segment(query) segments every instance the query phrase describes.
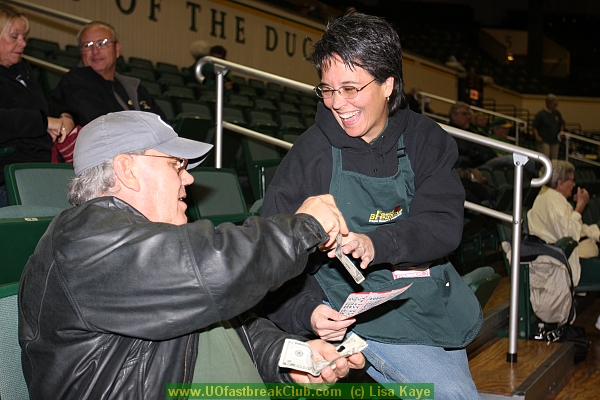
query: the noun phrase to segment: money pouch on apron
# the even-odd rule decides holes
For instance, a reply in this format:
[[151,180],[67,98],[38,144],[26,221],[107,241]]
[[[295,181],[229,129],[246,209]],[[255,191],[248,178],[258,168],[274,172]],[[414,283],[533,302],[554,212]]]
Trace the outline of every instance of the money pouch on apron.
[[[324,290],[333,309],[339,310],[350,293],[359,292],[380,292],[412,285],[408,290],[389,301],[356,316],[356,324],[352,329],[364,338],[386,343],[422,344],[450,348],[464,347],[476,336],[483,319],[478,300],[449,262],[430,265],[428,277],[394,277],[392,264],[370,265],[367,269],[361,270],[366,279],[360,284],[356,284],[338,260],[334,259],[322,265],[314,276]],[[407,218],[410,205],[414,192],[414,174],[404,148],[402,135],[398,142],[398,171],[392,177],[378,178],[342,170],[342,151],[332,147],[333,166],[330,190],[351,232],[360,233],[370,232],[381,226],[394,224],[398,220]]]

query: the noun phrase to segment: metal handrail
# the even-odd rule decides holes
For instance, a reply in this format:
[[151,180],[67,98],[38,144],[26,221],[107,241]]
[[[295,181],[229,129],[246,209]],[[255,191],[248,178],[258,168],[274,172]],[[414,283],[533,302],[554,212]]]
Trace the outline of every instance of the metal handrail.
[[[476,111],[514,121],[516,129],[515,130],[515,140],[518,145],[519,141],[519,132],[526,132],[527,128],[527,122],[524,120],[504,114],[482,108],[475,106],[469,105],[469,108]],[[456,100],[443,97],[433,94],[427,92],[419,91],[418,93],[422,96],[426,96],[433,99],[451,104],[455,104],[458,102]],[[422,107],[424,107],[424,103],[423,101]]]
[[4,0],[5,2],[14,4],[27,9],[60,19],[82,25],[89,24],[92,20],[80,17],[67,13],[25,1],[19,0]]
[[51,71],[51,72],[55,72],[63,75],[70,71],[69,69],[37,58],[24,54],[23,53],[22,58],[29,62],[30,64],[38,66]]
[[[530,159],[542,163],[546,169],[543,176],[531,180],[531,186],[540,187],[550,180],[552,173],[552,165],[548,157],[538,152],[527,149],[442,124],[438,124],[452,136],[513,154],[514,176],[513,215],[508,214],[466,201],[464,205],[466,208],[500,220],[512,223],[511,281],[509,316],[509,347],[507,353],[507,362],[517,362],[518,314],[518,306],[522,209],[523,167]],[[270,81],[308,93],[314,91],[312,86],[211,56],[207,56],[200,59],[196,64],[195,73],[196,78],[200,83],[204,78],[201,71],[203,65],[210,63],[214,65],[214,72],[216,76],[216,98],[215,167],[221,168],[223,127],[247,136],[289,149],[292,144],[223,121],[222,114],[224,91],[223,77],[229,70],[265,80]],[[520,123],[525,122],[512,117],[507,118]]]
[[572,154],[571,155],[569,151],[571,138],[578,139],[576,140],[594,144],[600,146],[600,140],[591,139],[581,135],[570,132],[564,131],[559,132],[559,136],[565,136],[565,160],[574,159],[583,162],[598,166],[600,166],[600,162],[588,159],[584,157],[580,157]]

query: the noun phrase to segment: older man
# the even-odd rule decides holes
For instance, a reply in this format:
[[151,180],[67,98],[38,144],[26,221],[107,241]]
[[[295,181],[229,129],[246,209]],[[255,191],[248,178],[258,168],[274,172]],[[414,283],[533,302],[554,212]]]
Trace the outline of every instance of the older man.
[[[496,156],[494,152],[491,148],[459,138],[454,138],[457,143],[460,155],[465,156],[471,161],[467,164],[462,166],[478,167]],[[457,102],[450,107],[449,114],[450,121],[449,125],[469,132],[476,133],[475,129],[470,125],[470,106],[463,102]]]
[[[318,378],[298,371],[280,370],[277,364],[284,339],[292,336],[281,332],[266,320],[252,319],[223,324],[256,304],[266,293],[302,271],[310,253],[320,247],[330,250],[338,232],[349,232],[330,195],[310,198],[292,215],[250,218],[240,227],[227,223],[216,227],[206,220],[186,224],[185,187],[194,181],[186,169],[198,165],[212,146],[181,138],[156,115],[137,111],[124,111],[99,117],[83,128],[76,143],[74,165],[76,176],[70,187],[70,202],[76,206],[56,216],[24,270],[19,293],[20,317],[19,331],[24,375],[29,387],[31,399],[155,399],[164,397],[167,382],[248,382],[254,379],[246,364],[266,382],[332,382],[348,373],[349,368],[365,366],[361,353],[337,361],[335,371],[327,366]],[[333,346],[319,340],[308,342],[319,359],[335,360],[339,355]],[[206,370],[221,371],[210,379]],[[239,337],[233,334],[232,325],[237,325]],[[220,370],[227,361],[231,368]]]
[[137,78],[124,76],[117,73],[117,60],[120,55],[121,47],[116,31],[109,23],[94,21],[84,26],[76,36],[81,53],[81,67],[73,69],[61,78],[52,95],[53,102],[64,105],[64,110],[72,115],[77,125],[84,126],[96,118],[107,113],[125,110],[135,110],[148,111],[159,115],[165,120],[163,112]]

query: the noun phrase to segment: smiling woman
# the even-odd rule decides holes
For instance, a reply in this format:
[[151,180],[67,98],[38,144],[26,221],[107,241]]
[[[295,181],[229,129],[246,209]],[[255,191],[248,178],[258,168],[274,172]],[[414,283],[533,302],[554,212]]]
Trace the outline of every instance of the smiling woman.
[[33,75],[31,67],[22,61],[21,57],[26,44],[26,40],[29,29],[29,23],[26,16],[7,4],[0,3],[0,122],[0,147],[14,148],[14,152],[8,156],[0,158],[0,206],[7,205],[4,181],[4,166],[12,163],[35,162],[49,162],[51,158],[51,152],[52,142],[57,140],[61,143],[74,126],[72,119],[67,118],[54,118],[49,116],[49,108],[41,88]]
[[[356,13],[350,13],[331,21],[309,57],[321,80],[314,92],[321,98],[313,126],[299,137],[280,165],[267,191],[262,209],[264,216],[293,212],[305,198],[317,194],[332,194],[351,231],[343,240],[342,252],[353,258],[356,265],[363,269],[365,280],[355,285],[336,258],[315,257],[308,262],[307,273],[266,298],[262,307],[274,322],[294,333],[315,334],[326,340],[339,341],[351,330],[369,343],[364,353],[372,365],[366,372],[379,382],[433,382],[437,398],[480,398],[470,374],[464,347],[475,337],[482,320],[479,303],[451,265],[443,260],[460,242],[463,220],[464,190],[454,167],[458,155],[456,142],[432,120],[409,110],[403,93],[402,54],[399,37],[394,28],[382,18]],[[354,318],[348,318],[338,312],[350,294],[356,292],[383,292],[408,286],[409,289],[384,306],[376,307]],[[393,218],[371,218],[372,215],[391,215]],[[414,273],[415,268],[421,271],[418,278]]]

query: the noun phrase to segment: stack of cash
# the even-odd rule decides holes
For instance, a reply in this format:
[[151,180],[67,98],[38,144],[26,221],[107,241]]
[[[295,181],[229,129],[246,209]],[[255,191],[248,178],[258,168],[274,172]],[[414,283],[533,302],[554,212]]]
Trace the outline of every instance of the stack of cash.
[[324,360],[317,362],[314,360],[310,346],[307,343],[292,339],[286,339],[282,351],[278,366],[285,368],[289,368],[306,372],[314,376],[318,376],[325,367],[330,366],[335,369],[335,364],[338,359],[343,357],[347,357],[362,350],[367,347],[367,343],[357,335],[353,333],[336,349],[340,356],[331,361]]

